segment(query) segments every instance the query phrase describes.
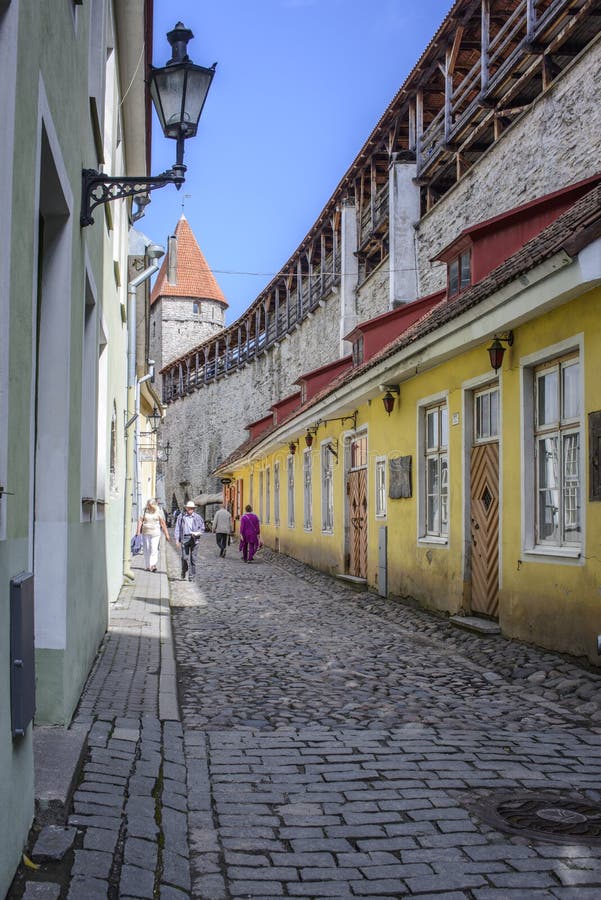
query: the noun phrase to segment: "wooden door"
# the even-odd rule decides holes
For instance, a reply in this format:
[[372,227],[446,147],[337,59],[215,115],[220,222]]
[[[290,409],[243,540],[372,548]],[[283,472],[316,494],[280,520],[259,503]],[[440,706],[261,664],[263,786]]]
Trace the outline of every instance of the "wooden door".
[[498,616],[499,560],[498,544],[499,537],[499,443],[487,443],[473,446],[471,456],[471,536],[472,612],[494,617]]
[[349,574],[356,577],[367,578],[367,468],[349,471],[348,483],[349,518],[350,534],[350,553]]

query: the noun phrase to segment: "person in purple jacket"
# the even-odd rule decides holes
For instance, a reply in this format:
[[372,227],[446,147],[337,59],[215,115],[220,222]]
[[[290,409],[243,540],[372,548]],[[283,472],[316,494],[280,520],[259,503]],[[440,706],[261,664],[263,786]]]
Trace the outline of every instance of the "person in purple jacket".
[[251,563],[259,546],[260,538],[260,521],[256,514],[253,513],[251,505],[246,505],[245,512],[240,521],[240,548],[243,554],[244,563]]

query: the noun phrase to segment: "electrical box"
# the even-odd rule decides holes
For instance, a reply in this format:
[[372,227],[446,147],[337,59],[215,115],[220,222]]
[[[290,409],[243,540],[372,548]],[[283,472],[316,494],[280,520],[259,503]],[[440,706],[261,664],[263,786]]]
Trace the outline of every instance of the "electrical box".
[[34,638],[34,577],[32,573],[21,573],[10,580],[10,661],[11,707],[11,727],[13,738],[22,737],[34,716],[35,710],[35,661]]

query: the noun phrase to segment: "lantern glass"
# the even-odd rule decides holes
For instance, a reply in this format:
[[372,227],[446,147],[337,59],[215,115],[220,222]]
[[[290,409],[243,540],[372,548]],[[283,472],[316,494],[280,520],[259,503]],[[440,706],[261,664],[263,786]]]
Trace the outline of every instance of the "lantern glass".
[[155,406],[151,415],[147,417],[147,419],[154,433],[157,431],[161,421],[161,415],[156,406]]
[[496,373],[502,365],[505,349],[499,340],[495,338],[488,350],[491,366]]
[[383,403],[386,413],[390,415],[394,407],[394,397],[389,390],[383,398]]
[[181,137],[188,138],[196,135],[200,116],[214,75],[214,70],[195,65],[189,62],[184,62],[152,70],[150,78],[150,92],[163,132],[167,138],[177,139]]
[[313,440],[313,435],[308,431],[305,436],[305,442],[307,447],[309,448],[312,446]]

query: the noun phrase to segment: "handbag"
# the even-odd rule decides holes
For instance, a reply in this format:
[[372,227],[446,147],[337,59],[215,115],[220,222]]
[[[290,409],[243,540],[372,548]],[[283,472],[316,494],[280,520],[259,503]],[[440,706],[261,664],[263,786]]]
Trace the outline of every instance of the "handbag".
[[[131,555],[133,556],[141,554],[143,551],[143,539],[141,533],[136,533],[131,539],[130,545]],[[139,529],[141,530],[143,526],[145,517],[145,511],[144,511],[141,524]]]

